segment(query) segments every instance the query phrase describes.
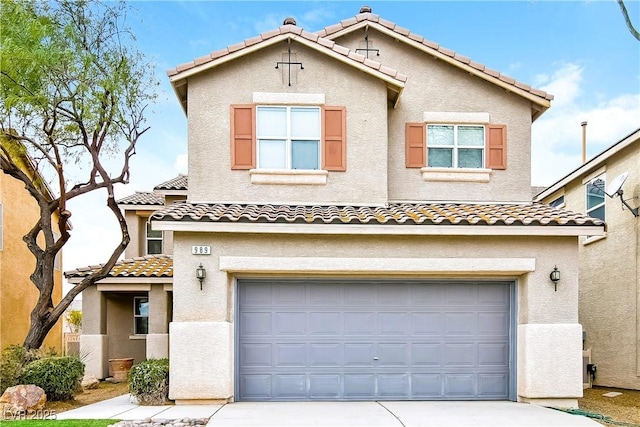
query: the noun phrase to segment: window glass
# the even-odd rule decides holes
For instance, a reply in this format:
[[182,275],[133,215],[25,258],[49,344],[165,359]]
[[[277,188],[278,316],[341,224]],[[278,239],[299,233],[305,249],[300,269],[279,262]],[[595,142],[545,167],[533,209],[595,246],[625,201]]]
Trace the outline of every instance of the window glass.
[[480,125],[427,125],[427,167],[460,168],[484,168],[485,127]]
[[318,148],[318,141],[294,140],[292,143],[292,169],[319,169]]
[[558,207],[564,205],[565,201],[564,200],[564,196],[560,196],[549,203],[550,206],[554,207]]
[[484,147],[484,126],[458,126],[458,145],[463,146],[477,146]]
[[161,254],[163,249],[163,232],[159,230],[152,230],[151,225],[148,221],[146,225],[147,255],[157,254]]
[[259,107],[257,110],[257,129],[258,135],[266,137],[272,137],[279,138],[286,137],[287,133],[287,111],[285,107]]
[[134,334],[148,334],[149,301],[147,297],[134,297]]
[[259,153],[259,164],[261,168],[278,169],[282,169],[286,168],[286,140],[259,140],[259,145],[258,149]]
[[604,222],[605,218],[605,194],[604,190],[606,184],[604,174],[587,183],[586,188],[586,200],[587,214],[592,217],[602,219]]
[[429,148],[428,153],[428,167],[447,167],[449,168],[453,166],[453,149]]
[[317,108],[299,108],[291,107],[291,134],[292,138],[307,138],[320,139],[320,118]]
[[320,169],[320,152],[321,124],[320,107],[293,107],[257,107],[257,114],[258,168],[265,169],[292,169],[315,170]]
[[458,167],[463,168],[482,168],[483,164],[483,151],[476,149],[462,149],[462,148],[458,150]]
[[454,126],[429,125],[428,128],[428,137],[429,145],[437,146],[448,145],[454,145]]

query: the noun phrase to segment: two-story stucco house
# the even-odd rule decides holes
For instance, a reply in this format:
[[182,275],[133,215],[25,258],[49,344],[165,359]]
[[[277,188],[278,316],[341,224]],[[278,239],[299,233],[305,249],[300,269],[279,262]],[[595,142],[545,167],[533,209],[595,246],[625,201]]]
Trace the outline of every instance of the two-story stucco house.
[[[537,195],[534,200],[539,201],[578,212],[583,212],[607,222],[606,235],[581,236],[579,247],[579,320],[585,331],[585,350],[590,351],[591,363],[597,367],[593,384],[630,389],[640,389],[640,292],[640,237],[638,208],[640,204],[640,129],[637,129],[614,144]],[[621,197],[616,193],[618,188],[622,190]],[[619,179],[626,176],[626,180]]]
[[[169,348],[168,325],[172,318],[173,250],[172,232],[151,230],[149,216],[166,205],[186,199],[187,185],[187,175],[180,175],[158,185],[150,192],[137,192],[118,201],[118,205],[124,212],[131,240],[125,251],[125,259],[117,263],[107,277],[82,292],[83,329],[80,338],[80,353],[84,358],[86,374],[102,379],[114,374],[110,372],[109,359],[133,358],[135,363],[151,358],[168,358]],[[70,283],[75,284],[100,266],[89,266],[64,273]]]
[[[173,204],[151,215],[152,230],[173,232],[174,279],[173,318],[169,328],[170,398],[179,403],[219,401],[304,400],[350,400],[507,399],[574,407],[582,393],[581,361],[582,329],[578,321],[578,237],[603,235],[603,221],[531,201],[531,124],[550,107],[552,97],[383,19],[364,7],[359,14],[313,34],[285,19],[284,25],[172,69],[167,73],[188,119],[189,183],[186,202]],[[549,277],[556,266],[562,277],[555,284]]]
[[[29,277],[36,265],[35,259],[22,238],[40,218],[39,206],[26,189],[23,183],[0,170],[0,348],[4,349],[7,345],[22,345],[27,335],[30,324],[30,315],[38,300],[39,294]],[[25,167],[24,172],[40,186],[43,192],[53,198],[51,191],[37,169],[29,156],[25,154],[22,163]],[[62,298],[62,252],[55,258],[54,271],[54,287],[51,297],[55,305]],[[62,318],[50,331],[44,341],[43,347],[48,348],[52,347],[62,353]],[[57,220],[53,218],[55,227]]]

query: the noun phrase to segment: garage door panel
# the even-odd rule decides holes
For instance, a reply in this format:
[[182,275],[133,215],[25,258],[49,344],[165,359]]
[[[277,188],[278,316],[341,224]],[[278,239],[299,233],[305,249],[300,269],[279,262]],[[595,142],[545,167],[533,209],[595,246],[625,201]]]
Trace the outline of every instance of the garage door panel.
[[306,335],[305,327],[306,323],[306,313],[302,312],[278,312],[273,315],[275,316],[274,331],[273,330],[275,336],[290,335]]
[[508,399],[513,376],[511,332],[514,320],[511,308],[513,284],[508,282],[482,283],[384,280],[286,279],[242,279],[238,283],[237,352],[237,400],[403,400]]
[[309,366],[314,367],[329,367],[336,368],[344,366],[342,344],[338,343],[309,343],[309,357],[308,359],[310,362]]
[[309,375],[309,396],[313,399],[338,399],[341,395],[341,375],[335,374],[331,375]]

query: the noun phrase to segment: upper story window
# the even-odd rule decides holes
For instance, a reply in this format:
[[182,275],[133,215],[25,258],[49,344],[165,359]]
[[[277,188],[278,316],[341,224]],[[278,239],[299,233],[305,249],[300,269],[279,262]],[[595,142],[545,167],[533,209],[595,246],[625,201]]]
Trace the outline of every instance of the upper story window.
[[316,170],[320,168],[321,149],[320,145],[321,135],[321,128],[320,107],[302,107],[290,106],[284,107],[258,106],[257,111],[257,168],[262,169],[289,169]]
[[152,230],[151,225],[148,221],[146,224],[146,247],[147,255],[158,254],[162,254],[163,244],[163,231]]
[[550,206],[553,207],[561,208],[565,206],[565,199],[564,195],[560,195],[562,196],[557,197],[551,201],[549,203]]
[[590,216],[605,221],[605,194],[606,178],[604,174],[593,179],[586,183],[586,213]]
[[485,129],[484,126],[480,125],[427,125],[427,167],[434,167],[457,168],[484,168]]
[[148,334],[149,307],[149,302],[148,297],[134,297],[134,334],[139,335]]

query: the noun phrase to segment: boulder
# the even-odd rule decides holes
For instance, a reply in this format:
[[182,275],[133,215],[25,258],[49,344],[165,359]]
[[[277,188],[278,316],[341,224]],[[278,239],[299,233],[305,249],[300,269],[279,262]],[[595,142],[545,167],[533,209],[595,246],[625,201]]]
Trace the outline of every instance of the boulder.
[[34,385],[18,385],[16,386],[7,388],[6,390],[0,398],[0,409],[3,414],[10,414],[31,413],[43,409],[46,402],[46,395],[43,389]]
[[91,375],[88,375],[83,378],[81,385],[83,390],[94,389],[98,388],[100,382],[95,376]]

